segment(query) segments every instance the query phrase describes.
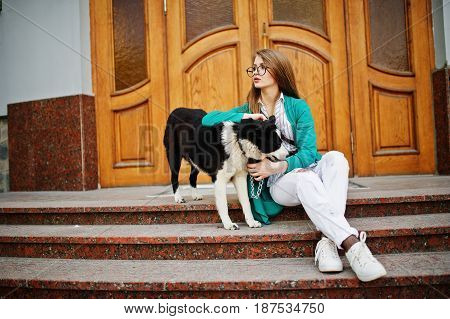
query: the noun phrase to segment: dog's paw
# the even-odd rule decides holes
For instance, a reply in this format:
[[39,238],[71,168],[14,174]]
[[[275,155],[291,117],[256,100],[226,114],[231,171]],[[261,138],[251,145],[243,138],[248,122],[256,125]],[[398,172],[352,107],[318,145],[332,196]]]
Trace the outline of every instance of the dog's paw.
[[193,200],[201,200],[203,199],[203,195],[196,189],[192,189],[192,194],[191,192]]
[[262,225],[259,221],[253,220],[249,221],[247,221],[248,226],[251,228],[261,228],[262,226]]
[[186,203],[185,199],[181,197],[182,198],[176,198],[175,201],[177,203]]
[[239,228],[239,226],[238,225],[234,223],[229,223],[231,224],[224,225],[224,228],[228,230],[238,230]]
[[178,203],[183,203],[187,202],[185,200],[181,195],[177,194],[173,197],[175,197],[175,202]]
[[178,203],[184,203],[186,202],[182,195],[181,194],[180,189],[177,189],[177,190],[174,195],[175,202]]

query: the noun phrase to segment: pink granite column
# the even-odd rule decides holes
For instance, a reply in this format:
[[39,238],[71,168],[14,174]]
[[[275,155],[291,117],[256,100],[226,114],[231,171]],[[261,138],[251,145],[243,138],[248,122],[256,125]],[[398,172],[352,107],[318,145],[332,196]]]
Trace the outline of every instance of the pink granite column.
[[450,119],[450,89],[449,68],[444,68],[433,72],[433,91],[434,105],[436,136],[437,162],[437,170],[439,174],[450,174]]
[[94,97],[83,95],[70,96],[10,104],[8,106],[8,131],[9,147],[10,191],[76,191],[94,189],[98,188],[98,171],[96,129],[95,106]]

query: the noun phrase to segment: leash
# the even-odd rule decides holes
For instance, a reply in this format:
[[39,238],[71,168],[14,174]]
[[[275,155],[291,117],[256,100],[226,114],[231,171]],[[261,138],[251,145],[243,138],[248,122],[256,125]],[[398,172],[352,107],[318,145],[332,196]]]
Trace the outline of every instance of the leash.
[[[259,199],[260,195],[262,191],[262,187],[264,182],[264,179],[259,181],[259,183],[256,195],[254,192],[254,180],[253,176],[250,175],[250,180],[251,192],[250,194],[251,198],[255,199]],[[253,163],[257,163],[261,161],[253,158],[248,158],[248,163],[253,164]],[[240,149],[244,156],[246,157],[245,152],[239,140],[237,141]]]
[[[264,182],[264,179],[259,181],[259,182],[256,194],[254,192],[255,187],[254,184],[254,180],[253,176],[250,175],[250,182],[251,190],[250,197],[254,199],[259,199],[260,195],[262,191],[262,187]],[[292,145],[296,147],[296,145],[294,141],[288,138],[280,131],[279,130],[280,136],[280,138],[287,143]],[[253,158],[248,158],[248,163],[253,164],[253,163],[257,163],[261,161]],[[246,156],[242,146],[239,140],[238,139],[238,144],[242,153]],[[296,153],[296,151],[290,151],[288,155],[289,156],[290,156]],[[276,161],[269,158],[267,158],[271,161],[274,162]]]
[[[258,199],[259,199],[262,190],[263,182],[264,184],[264,179],[259,181],[258,184],[259,182],[256,195],[254,192],[254,177],[250,175],[250,180],[251,192],[250,194],[251,198]],[[248,163],[252,164],[257,163],[262,161],[253,158],[249,158],[248,161]],[[242,151],[242,148],[241,149]]]
[[283,134],[281,130],[278,130],[280,135],[280,138],[287,143],[295,147],[297,147],[294,141],[288,138]]
[[255,199],[259,199],[261,193],[264,180],[259,181],[259,183],[256,195],[254,193],[254,180],[253,176],[250,176],[251,194],[250,193],[251,198]]

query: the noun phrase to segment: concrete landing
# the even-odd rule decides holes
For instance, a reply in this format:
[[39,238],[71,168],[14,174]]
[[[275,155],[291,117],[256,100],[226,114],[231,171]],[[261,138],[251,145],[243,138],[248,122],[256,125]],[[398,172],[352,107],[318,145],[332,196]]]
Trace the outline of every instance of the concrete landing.
[[[9,192],[0,194],[0,208],[29,207],[96,207],[141,206],[157,206],[174,204],[171,185],[164,186],[153,186],[131,187],[111,188],[80,192]],[[383,198],[429,196],[450,195],[450,176],[418,175],[397,176],[350,178],[348,200]],[[200,192],[204,195],[204,200],[192,202],[190,195],[190,187],[186,185],[181,185],[181,192],[189,204],[213,204],[213,184],[203,184],[198,186]],[[234,186],[229,184],[227,190],[231,202],[237,200]]]

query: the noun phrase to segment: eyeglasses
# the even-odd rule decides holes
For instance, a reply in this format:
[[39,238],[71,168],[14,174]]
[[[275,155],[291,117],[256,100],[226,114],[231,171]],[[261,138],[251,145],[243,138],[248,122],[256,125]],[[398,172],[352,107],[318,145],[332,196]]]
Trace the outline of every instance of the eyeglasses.
[[262,65],[250,67],[246,70],[247,74],[249,77],[253,77],[254,74],[256,70],[256,73],[257,75],[261,76],[265,75],[266,71],[270,68],[265,66],[266,65],[260,64]]

